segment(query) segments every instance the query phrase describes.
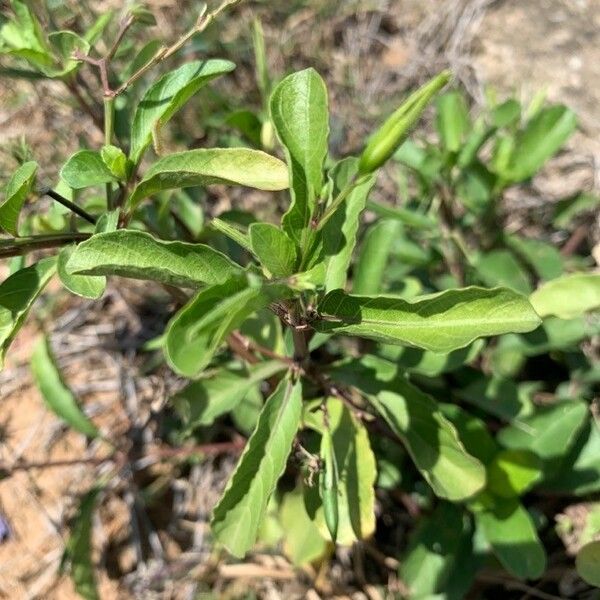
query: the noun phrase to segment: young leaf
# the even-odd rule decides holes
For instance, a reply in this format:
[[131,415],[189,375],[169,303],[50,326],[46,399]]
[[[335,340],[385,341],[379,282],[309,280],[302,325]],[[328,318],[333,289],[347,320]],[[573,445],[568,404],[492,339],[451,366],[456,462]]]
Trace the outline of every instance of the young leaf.
[[290,208],[283,217],[282,225],[287,234],[303,249],[317,201],[323,185],[323,167],[328,149],[329,124],[327,90],[324,81],[314,69],[307,69],[287,76],[274,90],[270,102],[271,117],[279,138],[285,149],[289,169],[292,201]]
[[352,285],[352,291],[356,294],[363,295],[376,294],[381,291],[383,277],[393,242],[402,228],[401,222],[394,220],[382,220],[369,228],[361,249],[355,270]]
[[479,337],[498,335],[505,333],[531,331],[539,325],[540,320],[525,297],[510,290],[502,288],[487,290],[475,286],[421,297],[410,301],[386,297],[367,297],[347,295],[340,290],[331,291],[318,305],[319,318],[311,324],[317,331],[349,334],[373,339],[387,343],[408,344],[436,352],[448,352],[466,346]]
[[302,389],[300,381],[293,383],[290,377],[285,377],[265,404],[254,432],[248,441],[247,445],[220,501],[214,509],[211,526],[214,535],[234,556],[242,557],[251,549],[256,539],[259,526],[264,516],[268,501],[275,488],[277,481],[284,471],[288,456],[300,422],[302,403]]
[[191,378],[208,365],[210,361],[227,335],[242,324],[252,313],[266,306],[274,299],[287,297],[288,289],[278,285],[245,287],[246,283],[238,279],[232,279],[225,283],[208,287],[200,292],[173,317],[166,330],[165,354],[170,365],[178,372]]
[[546,283],[531,294],[530,301],[537,313],[542,317],[554,315],[562,319],[569,319],[577,317],[589,311],[600,308],[600,274],[584,273],[574,273]]
[[243,270],[223,254],[203,244],[193,244],[175,241],[168,242],[157,239],[145,232],[121,229],[116,231],[96,234],[76,247],[67,263],[66,270],[68,274],[89,275],[116,275],[131,278],[156,281],[169,285],[190,288],[198,288],[206,284],[210,285],[224,282],[232,277],[241,276]]
[[297,253],[295,244],[288,236],[285,232],[274,225],[267,223],[253,223],[249,229],[249,233],[250,241],[253,253],[257,256],[262,265],[276,278],[289,276],[295,272],[297,260]]
[[561,276],[564,270],[564,259],[559,250],[552,244],[536,239],[530,239],[515,235],[509,235],[504,237],[507,245],[513,249],[525,262],[531,266],[539,278],[546,280],[554,279]]
[[60,173],[61,178],[73,189],[81,189],[97,185],[113,182],[117,180],[105,163],[100,153],[92,150],[81,150],[72,155],[63,166]]
[[600,541],[592,541],[580,549],[576,557],[576,564],[577,572],[584,581],[593,586],[600,588]]
[[218,59],[210,59],[198,61],[189,62],[163,76],[146,91],[137,107],[132,121],[130,158],[134,164],[138,163],[147,147],[151,143],[152,137],[199,89],[215,78],[233,70],[236,66],[230,61]]
[[36,162],[31,161],[23,164],[17,169],[11,177],[5,189],[5,195],[4,199],[0,205],[0,227],[15,237],[18,236],[18,220],[21,209],[33,187],[38,166]]
[[339,491],[338,486],[339,478],[337,461],[333,446],[332,436],[328,426],[325,426],[322,433],[320,455],[322,463],[322,468],[319,478],[319,490],[325,523],[329,532],[332,541],[335,543],[337,539],[339,520],[339,506],[338,499]]
[[31,359],[31,368],[35,381],[48,408],[73,429],[91,438],[99,437],[99,431],[80,409],[72,393],[65,384],[55,363],[47,338],[43,337],[35,346]]
[[[375,181],[375,177],[368,177],[360,184],[355,186],[337,210],[319,233],[320,238],[318,259],[324,261],[325,266],[323,280],[326,291],[344,287],[356,240],[361,215],[365,207],[366,201]],[[331,197],[335,198],[346,188],[357,175],[358,171],[358,160],[354,158],[346,158],[335,165],[329,175],[332,187]]]
[[128,160],[124,152],[118,147],[111,145],[106,145],[101,148],[101,157],[104,163],[112,175],[119,180],[127,180],[131,164]]
[[355,386],[361,391],[406,447],[417,467],[438,496],[455,501],[463,500],[472,496],[485,486],[485,469],[479,461],[466,452],[453,425],[443,415],[432,398],[397,375],[395,365],[372,356],[366,356],[359,360],[350,360],[335,366],[329,373],[334,380],[342,384]]
[[56,261],[55,256],[43,259],[31,266],[20,270],[8,277],[0,286],[0,367],[2,366],[6,352],[12,341],[24,322],[34,302],[56,272]]
[[235,370],[227,368],[220,369],[212,377],[191,382],[172,398],[173,405],[184,421],[187,430],[192,431],[195,427],[211,425],[218,417],[231,411],[245,398],[249,391],[262,381],[280,372],[287,367],[284,363],[277,361],[270,361],[251,366],[246,369],[239,369]]
[[101,488],[95,487],[82,498],[66,545],[63,561],[67,560],[70,564],[70,572],[76,592],[86,600],[100,600],[96,584],[95,570],[92,561],[92,544],[93,514]]
[[159,160],[150,167],[127,201],[126,207],[131,213],[143,199],[162,190],[198,186],[204,186],[217,183],[229,185],[240,185],[270,191],[282,190],[288,188],[288,174],[284,162],[261,151],[244,148],[212,148],[210,149],[197,149],[169,155]]
[[86,298],[97,299],[101,297],[104,292],[106,285],[106,278],[102,276],[90,276],[73,274],[68,272],[66,266],[71,257],[76,250],[76,246],[72,245],[63,248],[58,255],[57,268],[58,276],[66,289],[75,294]]
[[546,160],[555,154],[576,129],[577,119],[574,112],[562,105],[546,107],[534,116],[516,138],[515,145],[505,170],[501,171],[502,176],[513,183],[525,180],[531,177],[542,167]]
[[[337,469],[336,486],[331,486],[327,495],[322,497],[326,482],[324,478],[331,476],[333,472],[321,472],[319,476],[319,487],[305,489],[305,503],[309,515],[316,523],[324,537],[330,536],[340,545],[349,546],[358,540],[367,539],[375,531],[375,497],[374,486],[377,474],[375,456],[371,447],[367,430],[338,399],[330,398],[327,402],[331,448],[327,449],[327,438],[322,438],[321,454],[327,462],[326,452],[332,451],[327,468],[334,462]],[[337,503],[337,528],[332,518],[334,514],[334,503]],[[318,427],[323,435],[322,420]],[[336,490],[336,498],[332,497]],[[329,521],[326,511],[329,511]],[[333,535],[333,528],[337,536]]]
[[539,539],[533,522],[527,510],[516,500],[494,498],[492,507],[475,513],[476,520],[498,559],[509,572],[520,579],[537,579],[543,574],[546,566],[546,554],[544,548]]

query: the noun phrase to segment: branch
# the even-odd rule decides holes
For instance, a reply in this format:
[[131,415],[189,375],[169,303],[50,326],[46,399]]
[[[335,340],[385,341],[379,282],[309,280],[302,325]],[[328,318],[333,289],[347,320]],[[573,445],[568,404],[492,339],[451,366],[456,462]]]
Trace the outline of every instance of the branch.
[[52,198],[84,219],[90,223],[94,225],[96,224],[96,218],[80,207],[67,199],[60,194],[55,191],[51,189],[43,189],[38,192],[42,195],[46,195]]
[[0,259],[23,255],[29,252],[41,249],[58,247],[72,243],[80,242],[89,238],[93,234],[85,233],[62,233],[60,234],[53,234],[16,238],[8,240],[0,240]]

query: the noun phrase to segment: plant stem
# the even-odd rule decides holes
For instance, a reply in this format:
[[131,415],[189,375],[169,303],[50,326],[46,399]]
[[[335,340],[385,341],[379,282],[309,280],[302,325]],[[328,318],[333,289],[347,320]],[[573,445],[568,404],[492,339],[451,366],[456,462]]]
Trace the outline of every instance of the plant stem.
[[88,233],[64,233],[60,234],[53,234],[24,237],[16,239],[6,240],[0,240],[0,259],[23,255],[29,252],[41,249],[57,247],[86,240],[92,235]]
[[[111,145],[112,143],[114,127],[114,117],[115,101],[114,96],[109,96],[105,95],[103,100],[104,106],[104,145]],[[112,184],[109,182],[105,184],[106,196],[107,210],[112,210]]]
[[45,189],[40,193],[50,197],[76,214],[90,223],[95,225],[96,221],[95,217],[91,215],[81,207],[70,201],[58,193],[51,189]]
[[365,181],[368,176],[365,176],[358,179],[354,178],[343,188],[319,220],[316,226],[317,231],[321,230],[328,221],[335,213],[351,192],[359,185]]

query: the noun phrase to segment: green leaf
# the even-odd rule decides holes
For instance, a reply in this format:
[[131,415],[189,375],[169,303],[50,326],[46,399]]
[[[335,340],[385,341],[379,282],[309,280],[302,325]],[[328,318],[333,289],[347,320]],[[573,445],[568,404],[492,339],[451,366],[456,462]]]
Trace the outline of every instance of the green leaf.
[[561,466],[555,474],[549,476],[544,484],[544,488],[559,494],[585,495],[600,491],[600,426],[595,419],[589,419],[580,432],[571,450],[566,454]]
[[104,163],[112,175],[119,180],[127,180],[131,164],[128,160],[124,152],[118,147],[111,145],[104,145],[101,150],[101,157]]
[[215,184],[238,185],[269,191],[282,190],[288,188],[288,176],[285,164],[278,159],[261,151],[244,148],[213,148],[209,149],[197,149],[169,155],[159,160],[152,165],[127,201],[126,207],[131,213],[144,198],[163,190]]
[[178,372],[190,378],[207,366],[227,335],[242,324],[252,313],[266,306],[274,300],[287,297],[288,293],[287,288],[278,285],[245,287],[246,283],[236,278],[225,283],[208,287],[201,291],[172,318],[166,331],[165,355],[170,365]]
[[531,119],[523,130],[516,136],[514,148],[510,156],[510,160],[505,170],[501,174],[510,181],[517,182],[525,180],[531,177],[541,168],[548,158],[554,155],[572,134],[576,128],[577,120],[575,113],[562,105],[555,105],[544,109]]
[[383,276],[394,241],[402,228],[401,224],[394,220],[381,220],[369,228],[363,242],[355,269],[352,285],[352,289],[355,294],[366,295],[380,293],[382,286]]
[[[360,220],[360,216],[365,208],[366,200],[375,182],[375,177],[369,177],[362,183],[354,187],[345,200],[319,232],[319,259],[324,262],[323,282],[327,291],[345,287],[347,273],[356,243],[356,238]],[[332,186],[332,197],[335,198],[356,177],[358,169],[358,160],[354,158],[346,158],[335,165],[329,175]]]
[[450,578],[455,577],[454,568],[460,547],[469,533],[465,526],[462,508],[446,502],[440,503],[430,516],[421,519],[411,538],[408,550],[401,563],[400,574],[403,582],[410,588],[410,598],[430,598],[433,594],[445,592]]
[[517,497],[522,495],[542,478],[542,462],[536,454],[528,450],[518,449],[501,450],[488,466],[488,489],[497,496],[505,498]]
[[242,269],[223,254],[203,244],[193,244],[175,241],[169,242],[159,240],[144,232],[132,230],[119,230],[96,234],[78,246],[73,252],[66,266],[67,273],[83,275],[115,275],[138,279],[157,281],[168,285],[195,288],[224,282],[230,278],[242,275]]
[[36,345],[33,351],[31,359],[31,367],[34,378],[44,401],[50,410],[72,428],[90,438],[95,438],[99,436],[98,430],[80,409],[71,391],[65,384],[55,363],[47,338],[43,337]]
[[527,449],[538,455],[545,462],[544,469],[550,476],[560,466],[566,454],[573,445],[588,416],[588,408],[585,402],[578,400],[570,400],[543,407],[539,407],[533,415],[522,419],[517,424],[506,427],[498,432],[497,439],[500,444],[510,449]]
[[57,31],[49,34],[48,39],[58,59],[59,66],[50,68],[46,67],[42,67],[42,71],[48,76],[54,78],[61,78],[71,73],[80,67],[82,63],[72,58],[73,54],[78,52],[84,55],[89,54],[90,48],[90,44],[83,38],[71,31]]
[[524,238],[516,235],[504,236],[507,243],[524,261],[530,265],[538,276],[542,279],[549,280],[561,276],[564,270],[564,260],[560,252],[555,246],[540,240]]
[[546,565],[546,554],[544,548],[539,539],[533,522],[527,510],[516,500],[494,498],[492,507],[475,513],[476,521],[490,544],[495,555],[506,569],[519,579],[537,579],[544,573]]
[[214,536],[235,556],[242,557],[251,549],[256,539],[259,526],[265,514],[268,501],[286,465],[288,456],[300,422],[302,403],[302,390],[300,381],[293,383],[290,377],[285,377],[266,402],[254,432],[250,438],[244,451],[222,497],[214,509],[211,525]]
[[33,304],[50,280],[56,271],[56,257],[49,257],[41,260],[33,265],[18,271],[8,277],[0,286],[0,366],[2,366],[8,348],[24,322]]
[[270,100],[271,117],[278,136],[285,149],[288,166],[292,200],[290,208],[283,217],[282,224],[285,231],[303,250],[315,208],[323,183],[323,168],[328,148],[329,123],[327,89],[322,79],[313,68],[290,74],[275,87]]
[[479,279],[487,286],[505,286],[524,294],[529,294],[532,288],[529,277],[527,273],[511,251],[502,249],[500,250],[494,250],[481,255],[477,261],[475,267]]
[[388,219],[395,219],[412,228],[417,229],[430,229],[436,226],[436,220],[428,214],[424,214],[408,208],[399,206],[390,207],[371,200],[367,201],[367,209],[373,212],[379,216]]
[[115,14],[115,10],[108,10],[101,13],[94,22],[91,27],[88,28],[83,35],[84,38],[89,44],[94,45],[100,38],[106,28],[110,23]]
[[580,219],[585,217],[586,213],[591,215],[600,205],[600,196],[593,194],[584,192],[575,196],[560,200],[552,205],[554,211],[552,223],[555,228],[560,229],[570,229],[574,227]]
[[[330,398],[327,402],[327,407],[332,447],[338,471],[337,486],[338,523],[336,541],[338,545],[348,546],[359,540],[367,539],[375,531],[375,497],[374,486],[377,474],[375,456],[371,448],[367,430],[338,399]],[[305,502],[309,516],[314,520],[324,537],[329,537],[329,531],[325,516],[323,503],[316,485],[305,490]],[[319,420],[319,430],[323,434],[322,420]],[[319,478],[324,477],[321,471]]]
[[95,151],[87,150],[81,150],[72,155],[63,166],[60,172],[61,178],[73,189],[81,189],[102,184],[113,182],[117,180],[104,162],[100,153]]
[[436,102],[437,110],[437,130],[444,148],[449,152],[455,153],[460,150],[463,140],[470,126],[468,113],[463,95],[455,91],[451,91],[438,97]]
[[224,368],[219,370],[209,378],[193,381],[185,387],[172,398],[173,405],[185,423],[186,430],[190,432],[197,427],[211,425],[218,417],[231,411],[244,399],[251,389],[255,388],[259,383],[285,369],[287,365],[278,361],[272,361],[250,366],[245,369],[238,369]]
[[146,91],[136,108],[131,127],[131,144],[130,157],[134,165],[138,163],[147,147],[160,128],[202,87],[216,77],[232,71],[235,67],[234,63],[226,60],[216,59],[210,59],[190,62],[164,75]]
[[249,234],[252,251],[258,258],[261,264],[270,272],[273,277],[285,277],[290,275],[295,272],[297,260],[297,253],[295,244],[288,236],[285,232],[274,225],[267,223],[253,223],[249,229]]
[[456,501],[465,499],[472,496],[485,486],[485,469],[479,461],[466,452],[453,425],[442,414],[434,400],[397,374],[395,365],[368,355],[359,360],[350,360],[336,365],[330,373],[333,380],[345,385],[352,385],[361,391],[394,432],[402,441],[420,472],[438,496]]
[[511,98],[493,108],[490,114],[492,124],[498,128],[506,127],[518,122],[521,116],[521,104],[516,100]]
[[96,584],[95,570],[92,561],[92,543],[93,515],[100,490],[96,486],[81,499],[65,549],[63,561],[68,560],[70,564],[70,573],[75,589],[80,596],[86,600],[100,600]]
[[600,588],[600,541],[594,541],[587,544],[580,549],[576,557],[576,569],[581,578],[589,584],[594,586]]
[[600,308],[600,274],[584,273],[574,273],[546,283],[531,294],[530,301],[538,314],[542,317],[554,315],[562,319],[569,319],[577,317],[589,311]]
[[303,566],[323,556],[327,549],[327,541],[321,537],[319,529],[307,514],[302,493],[297,490],[293,490],[285,495],[281,505],[279,516],[284,533],[283,550],[295,566]]
[[93,276],[79,275],[67,272],[66,266],[76,249],[75,245],[63,247],[58,256],[57,267],[58,276],[66,289],[75,294],[86,298],[97,299],[103,295],[106,285],[106,278],[101,276]]
[[318,305],[319,320],[313,321],[312,326],[319,331],[350,334],[373,339],[387,343],[408,344],[436,352],[447,352],[466,346],[479,337],[498,335],[509,332],[531,331],[539,325],[540,320],[526,298],[508,289],[498,288],[490,290],[474,287],[451,290],[407,301],[395,298],[350,296],[339,290],[331,291]]
[[36,162],[31,161],[23,164],[12,175],[5,189],[5,195],[4,199],[0,205],[0,227],[15,237],[18,236],[18,221],[20,212],[35,183],[35,179],[38,166]]
[[482,340],[477,340],[473,344],[449,353],[438,353],[411,347],[407,347],[387,345],[382,346],[378,353],[384,358],[396,363],[408,372],[421,374],[430,377],[435,377],[443,373],[452,372],[473,361],[481,352],[486,343]]
[[45,68],[52,66],[53,62],[52,54],[44,37],[42,28],[38,20],[25,3],[18,0],[12,0],[11,5],[16,18],[5,22],[0,29],[0,39],[5,47],[0,46],[3,52],[22,58],[43,72]]

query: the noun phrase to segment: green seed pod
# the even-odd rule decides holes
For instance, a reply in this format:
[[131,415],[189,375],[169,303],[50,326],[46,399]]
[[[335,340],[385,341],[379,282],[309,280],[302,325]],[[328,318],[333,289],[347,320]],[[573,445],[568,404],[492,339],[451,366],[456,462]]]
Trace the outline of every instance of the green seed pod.
[[409,96],[406,100],[384,123],[371,137],[360,158],[359,167],[359,174],[365,174],[372,173],[383,165],[405,140],[410,130],[415,124],[428,104],[437,93],[447,84],[452,74],[448,71],[443,71]]
[[323,470],[320,475],[319,481],[320,493],[323,506],[325,522],[331,536],[332,541],[336,542],[339,518],[338,503],[338,470],[330,431],[326,426],[323,433],[321,445],[321,456],[323,463]]

